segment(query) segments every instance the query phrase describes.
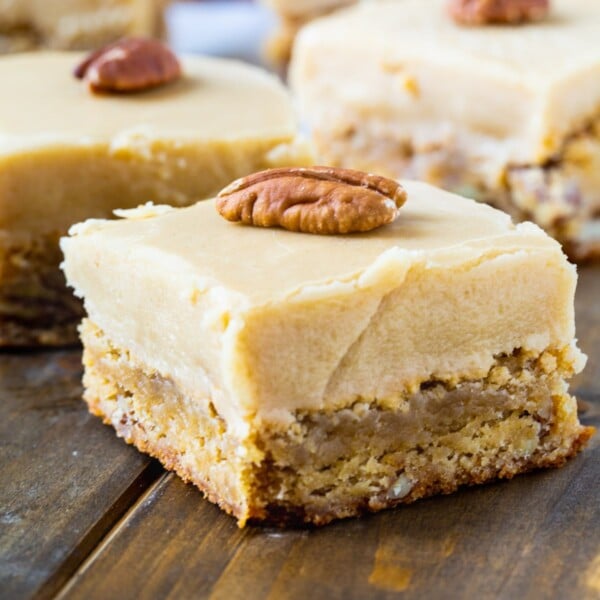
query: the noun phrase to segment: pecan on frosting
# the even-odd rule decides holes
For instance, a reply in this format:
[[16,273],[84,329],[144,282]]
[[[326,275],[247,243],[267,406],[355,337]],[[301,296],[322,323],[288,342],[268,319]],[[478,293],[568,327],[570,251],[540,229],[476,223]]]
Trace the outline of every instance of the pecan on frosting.
[[281,227],[293,231],[320,234],[342,234],[368,231],[392,222],[398,215],[399,209],[406,200],[406,192],[397,181],[364,172],[346,169],[316,166],[307,168],[281,168],[262,171],[237,180],[219,193],[216,204],[218,212],[227,220],[263,227]]
[[465,25],[508,24],[514,24],[537,21],[546,17],[550,8],[550,0],[448,0],[448,10],[450,15],[457,23]]
[[126,93],[139,92],[161,86],[173,81],[181,76],[181,66],[175,54],[166,46],[158,40],[143,38],[125,38],[94,51],[79,64],[74,71],[75,78],[85,80],[92,92],[107,92]]

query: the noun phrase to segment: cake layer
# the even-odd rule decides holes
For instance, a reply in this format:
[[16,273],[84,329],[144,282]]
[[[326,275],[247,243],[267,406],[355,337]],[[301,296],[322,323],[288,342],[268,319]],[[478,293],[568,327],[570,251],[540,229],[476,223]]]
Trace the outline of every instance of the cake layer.
[[[286,430],[298,410],[335,410],[359,399],[368,402],[385,399],[388,404],[433,378],[448,381],[476,380],[487,373],[499,354],[509,355],[516,349],[537,353],[572,345],[574,333],[573,299],[576,276],[557,244],[532,224],[513,225],[506,214],[420,183],[404,182],[409,198],[396,222],[369,233],[344,236],[320,236],[248,227],[223,221],[210,201],[185,209],[149,207],[119,214],[130,217],[121,221],[92,221],[72,229],[73,236],[62,241],[67,279],[84,300],[89,317],[119,346],[127,348],[144,364],[169,377],[189,396],[209,397],[229,426],[247,432],[249,418]],[[580,353],[573,348],[575,371],[583,365]],[[124,310],[136,318],[124,318]]]
[[409,140],[391,123],[377,123],[361,121],[357,118],[345,127],[315,130],[314,137],[317,152],[328,165],[385,173],[391,177],[403,176],[418,179],[490,204],[509,213],[517,220],[533,220],[563,245],[569,255],[577,262],[600,255],[600,121],[596,120],[583,132],[575,134],[566,140],[560,154],[552,160],[542,164],[518,165],[504,164],[501,171],[490,171],[479,153],[480,146],[469,145],[461,136],[448,133],[437,140]]
[[78,342],[77,325],[84,314],[82,304],[66,286],[64,276],[58,267],[61,257],[58,241],[60,236],[58,232],[42,236],[20,235],[11,235],[0,231],[0,346],[12,346],[55,345],[74,344]]
[[518,351],[509,356],[498,356],[484,378],[457,383],[429,380],[414,391],[393,400],[394,407],[356,399],[340,410],[296,412],[288,430],[281,432],[251,421],[249,435],[240,437],[216,409],[210,397],[189,397],[173,380],[138,359],[130,350],[115,345],[94,323],[85,320],[83,327],[86,400],[92,412],[114,426],[119,436],[156,457],[186,480],[194,483],[212,500],[244,524],[248,520],[324,524],[334,519],[390,507],[436,493],[450,493],[460,485],[482,483],[498,477],[507,478],[534,468],[560,465],[583,446],[593,431],[578,424],[575,400],[567,394],[563,377],[572,374],[571,348],[534,355]]

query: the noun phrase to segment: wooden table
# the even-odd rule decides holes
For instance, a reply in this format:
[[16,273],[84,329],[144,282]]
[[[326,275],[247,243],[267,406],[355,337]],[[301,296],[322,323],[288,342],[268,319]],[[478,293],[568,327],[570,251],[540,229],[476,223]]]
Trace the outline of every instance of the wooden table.
[[[535,473],[507,482],[463,490],[452,496],[435,498],[369,517],[345,521],[317,530],[238,529],[234,521],[202,498],[199,492],[116,438],[112,430],[87,414],[81,399],[79,350],[0,355],[0,598],[112,599],[205,598],[228,600],[262,598],[282,599],[389,598],[413,598],[600,599],[600,502],[598,498],[600,475],[600,434],[593,439],[589,449],[562,469]],[[586,369],[574,382],[588,424],[600,425],[600,267],[582,268],[577,300],[579,343],[590,358]]]

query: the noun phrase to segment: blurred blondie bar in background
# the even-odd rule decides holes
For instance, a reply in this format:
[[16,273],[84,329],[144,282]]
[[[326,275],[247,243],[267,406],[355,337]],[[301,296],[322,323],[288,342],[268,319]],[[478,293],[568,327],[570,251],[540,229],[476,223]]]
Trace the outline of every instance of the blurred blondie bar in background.
[[490,204],[509,213],[516,221],[532,220],[560,242],[571,258],[578,262],[600,258],[600,2],[587,0],[555,0],[547,6],[547,14],[529,20],[464,24],[448,11],[448,0],[365,0],[356,6],[310,23],[297,35],[290,67],[290,83],[305,125],[310,129],[320,163],[375,172],[395,178],[417,179]]
[[268,40],[266,48],[266,56],[274,65],[285,65],[290,60],[292,47],[296,35],[302,26],[310,21],[344,7],[356,4],[359,0],[260,0],[269,7],[279,16],[279,27]]
[[0,0],[0,53],[25,51],[41,48],[68,49],[88,49],[110,42],[125,35],[137,34],[142,35],[160,35],[163,31],[163,12],[170,0]]

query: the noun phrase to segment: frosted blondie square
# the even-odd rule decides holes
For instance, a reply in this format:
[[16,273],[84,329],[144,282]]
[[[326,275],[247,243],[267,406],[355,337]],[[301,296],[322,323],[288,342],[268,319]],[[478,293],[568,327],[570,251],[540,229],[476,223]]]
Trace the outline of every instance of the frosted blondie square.
[[93,49],[127,35],[160,35],[163,29],[163,12],[169,0],[0,0],[0,52],[10,52],[27,51],[40,48],[71,50]]
[[66,278],[84,300],[88,315],[83,324],[85,402],[121,437],[157,458],[243,523],[250,521],[324,524],[332,520],[377,510],[541,467],[559,466],[581,449],[593,431],[579,424],[575,399],[568,392],[567,380],[586,362],[575,342],[573,299],[577,274],[556,243],[532,223],[514,225],[506,214],[424,184],[406,181],[408,199],[396,221],[366,234],[316,235],[233,224],[221,219],[210,200],[184,209],[150,206],[120,213],[122,221],[93,220],[74,227],[62,241]]
[[600,50],[600,3],[583,0],[554,0],[549,16],[539,21],[516,25],[465,26],[454,22],[447,11],[447,0],[384,0],[364,4],[306,26],[297,38],[290,77],[306,122],[311,127],[321,160],[333,165],[369,170],[423,180],[502,208],[519,220],[533,220],[561,242],[575,260],[600,256]]

